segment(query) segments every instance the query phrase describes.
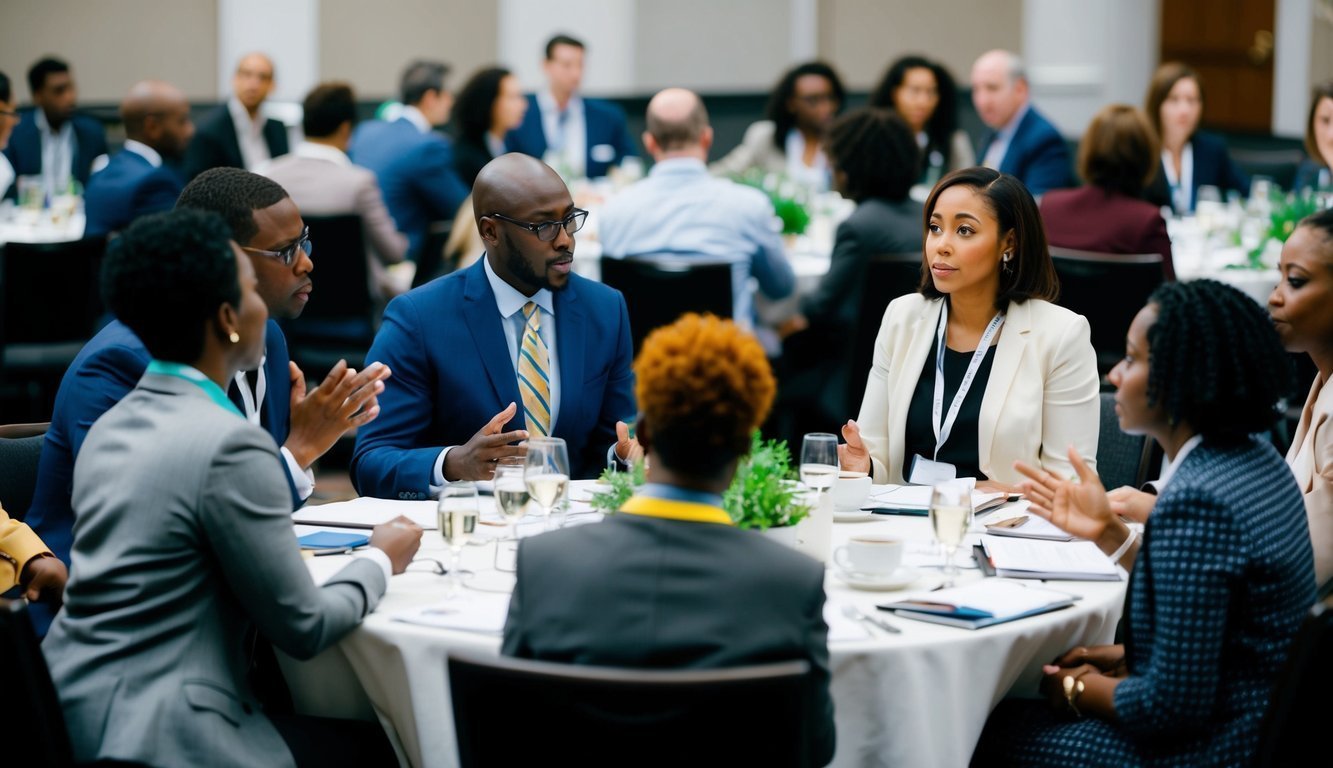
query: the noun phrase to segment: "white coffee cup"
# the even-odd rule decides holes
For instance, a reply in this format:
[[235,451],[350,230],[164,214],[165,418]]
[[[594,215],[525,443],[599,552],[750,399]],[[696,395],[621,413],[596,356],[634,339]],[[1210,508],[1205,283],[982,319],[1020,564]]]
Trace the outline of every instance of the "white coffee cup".
[[897,571],[902,562],[904,547],[902,539],[886,535],[862,535],[851,538],[847,544],[836,549],[834,553],[834,560],[838,567],[848,572],[873,576],[887,576]]
[[860,509],[871,490],[873,480],[866,473],[842,472],[831,489],[831,493],[834,509],[847,511]]

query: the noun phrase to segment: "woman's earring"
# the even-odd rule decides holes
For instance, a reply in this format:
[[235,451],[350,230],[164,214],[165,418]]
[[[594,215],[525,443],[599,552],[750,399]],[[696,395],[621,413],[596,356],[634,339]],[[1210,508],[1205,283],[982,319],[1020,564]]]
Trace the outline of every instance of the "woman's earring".
[[234,331],[230,333],[229,338],[230,342],[234,344],[239,343],[241,338],[238,332]]
[[1012,271],[1010,263],[1012,259],[1012,252],[1005,252],[1002,257],[1002,270],[1007,273]]

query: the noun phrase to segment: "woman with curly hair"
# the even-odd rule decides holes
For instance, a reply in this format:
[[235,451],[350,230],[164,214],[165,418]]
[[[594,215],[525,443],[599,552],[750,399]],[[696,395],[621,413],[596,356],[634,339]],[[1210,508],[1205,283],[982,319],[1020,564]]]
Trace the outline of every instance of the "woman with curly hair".
[[1261,308],[1237,289],[1212,280],[1161,285],[1129,327],[1126,356],[1111,372],[1121,429],[1156,439],[1169,460],[1156,505],[1141,539],[1115,515],[1096,474],[1071,450],[1080,481],[1062,480],[1034,467],[1022,466],[1032,510],[1070,533],[1093,541],[1110,557],[1131,570],[1124,645],[1073,648],[1043,668],[1042,688],[1050,706],[1018,701],[1005,703],[993,713],[974,756],[974,764],[1035,765],[1091,764],[1138,765],[1249,765],[1272,685],[1315,591],[1310,540],[1301,493],[1281,457],[1267,441],[1254,436],[1275,424],[1292,375],[1277,334]]
[[954,79],[943,65],[920,56],[908,55],[898,59],[891,64],[880,82],[869,95],[868,106],[892,109],[909,125],[923,156],[917,183],[931,188],[944,174],[976,164],[976,160],[970,138],[957,125],[957,93]]
[[806,660],[811,666],[813,726],[809,764],[824,765],[832,758],[834,739],[824,604],[822,565],[792,549],[736,527],[722,507],[722,495],[772,402],[776,388],[761,344],[730,321],[690,314],[648,336],[635,364],[638,404],[637,438],[648,456],[647,483],[615,514],[596,524],[544,534],[520,541],[515,584],[501,652],[513,656],[590,665],[649,668],[715,668],[791,659]]

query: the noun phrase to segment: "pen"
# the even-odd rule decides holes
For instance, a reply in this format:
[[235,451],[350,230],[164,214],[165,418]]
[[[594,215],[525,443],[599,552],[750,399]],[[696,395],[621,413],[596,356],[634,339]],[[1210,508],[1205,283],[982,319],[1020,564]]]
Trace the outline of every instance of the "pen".
[[310,556],[313,557],[334,556],[335,555],[352,554],[354,550],[351,548],[343,548],[339,549],[331,549],[314,551]]
[[987,528],[1004,528],[1013,529],[1018,528],[1025,524],[1029,518],[1025,514],[1017,517],[1012,518],[986,525]]

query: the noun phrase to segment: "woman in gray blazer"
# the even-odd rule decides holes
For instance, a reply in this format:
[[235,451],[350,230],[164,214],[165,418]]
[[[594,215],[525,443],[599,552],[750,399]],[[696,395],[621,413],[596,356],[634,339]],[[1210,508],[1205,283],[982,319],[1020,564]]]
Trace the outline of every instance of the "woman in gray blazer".
[[393,752],[378,725],[291,717],[276,722],[263,711],[245,676],[255,644],[250,628],[290,655],[307,659],[338,641],[377,605],[392,572],[402,572],[419,545],[420,530],[405,520],[379,527],[372,533],[371,546],[319,588],[315,586],[293,539],[290,497],[280,458],[268,433],[244,419],[223,390],[237,373],[260,365],[267,315],[250,259],[234,244],[222,219],[213,213],[181,210],[141,219],[113,243],[104,267],[104,292],[110,308],[143,342],[154,358],[136,388],[92,425],[74,468],[72,569],[64,604],[43,646],[61,702],[77,761],[120,761],[148,765],[393,765]]

